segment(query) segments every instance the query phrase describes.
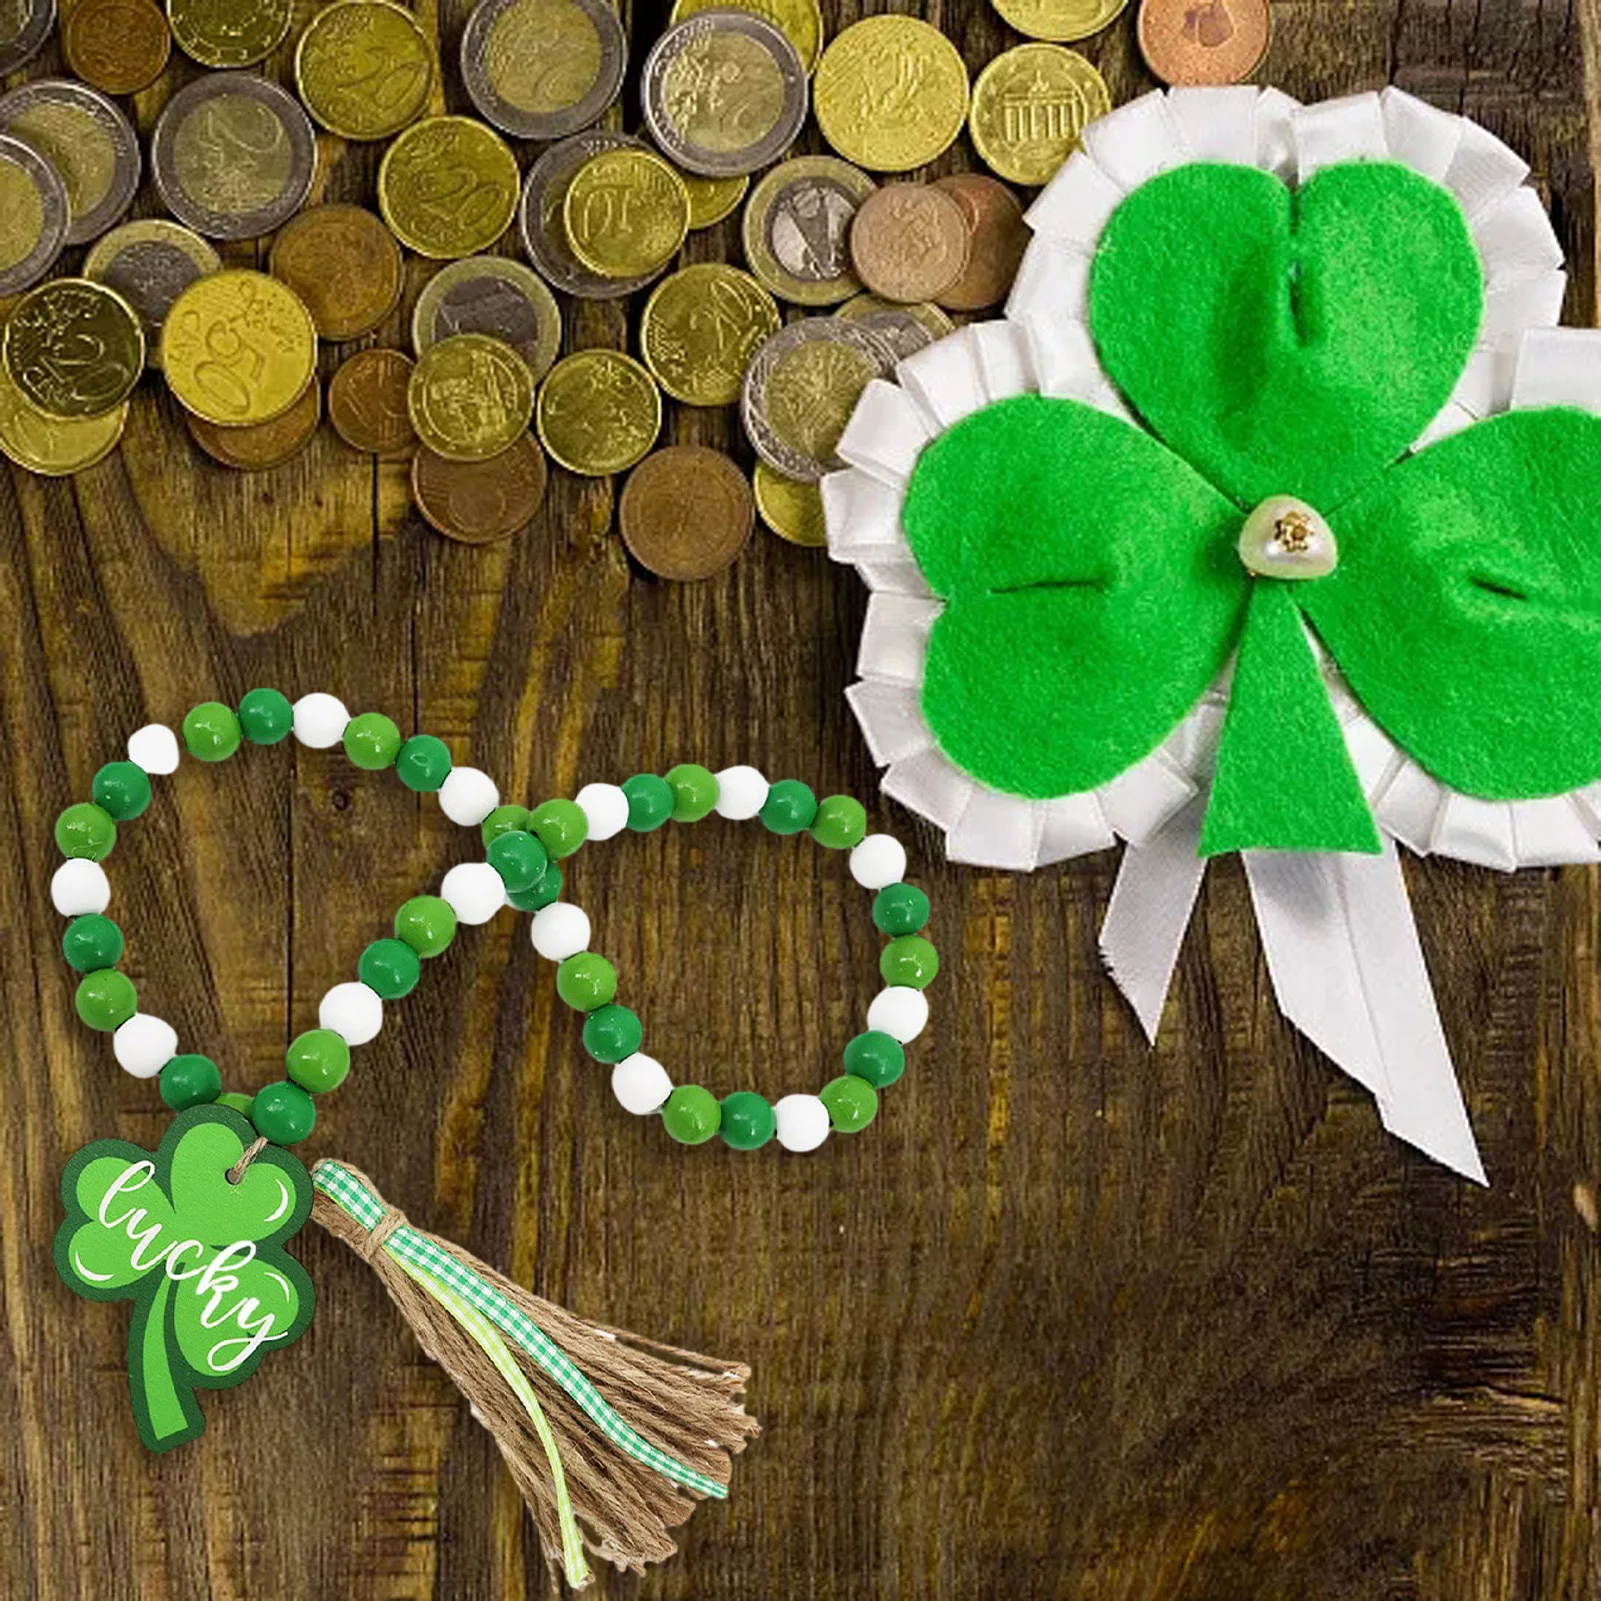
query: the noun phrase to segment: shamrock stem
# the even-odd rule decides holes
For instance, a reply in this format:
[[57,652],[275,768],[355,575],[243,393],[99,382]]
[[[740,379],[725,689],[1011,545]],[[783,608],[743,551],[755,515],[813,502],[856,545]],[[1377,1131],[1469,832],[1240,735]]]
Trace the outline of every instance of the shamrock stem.
[[140,1421],[147,1446],[160,1451],[194,1435],[193,1418],[185,1406],[172,1371],[167,1336],[172,1280],[162,1271],[158,1287],[150,1299],[141,1322],[136,1320],[132,1333],[139,1349],[130,1352],[130,1375],[136,1384],[135,1411]]

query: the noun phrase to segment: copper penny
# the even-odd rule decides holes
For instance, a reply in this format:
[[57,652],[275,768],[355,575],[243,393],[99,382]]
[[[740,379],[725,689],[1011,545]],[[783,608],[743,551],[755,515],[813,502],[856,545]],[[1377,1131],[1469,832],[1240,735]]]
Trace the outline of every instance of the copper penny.
[[619,517],[623,540],[633,557],[650,572],[669,580],[690,581],[708,578],[733,562],[753,530],[755,506],[751,486],[732,460],[721,452],[702,446],[674,445],[649,454],[632,472],[619,499]]
[[71,71],[91,86],[111,95],[133,94],[150,86],[162,73],[170,53],[171,33],[165,14],[150,0],[80,0],[66,16],[62,29],[62,48]]
[[940,304],[953,311],[976,311],[998,304],[1009,292],[1030,237],[1020,202],[1006,185],[991,176],[965,172],[937,180],[934,187],[952,198],[961,209],[969,234],[968,264],[960,277],[937,297]]
[[309,443],[320,421],[322,402],[320,387],[314,377],[301,396],[286,412],[264,423],[235,427],[223,426],[187,412],[186,417],[191,434],[204,451],[220,464],[240,470],[257,471],[273,468],[291,459]]
[[1137,34],[1141,52],[1152,73],[1169,84],[1185,86],[1228,85],[1239,83],[1256,69],[1266,53],[1271,35],[1270,0],[1142,0],[1138,16]]
[[457,542],[479,546],[508,539],[533,520],[545,492],[547,471],[543,452],[530,434],[524,433],[507,451],[480,461],[451,460],[419,447],[412,461],[411,478],[413,500],[421,514],[440,533]]
[[947,193],[929,184],[893,183],[881,187],[862,202],[852,222],[849,242],[853,268],[865,286],[883,299],[904,303],[936,300],[965,273],[969,250],[969,231],[963,208]]
[[402,282],[402,255],[399,243],[376,215],[352,204],[328,204],[304,210],[283,226],[273,243],[268,270],[296,292],[311,311],[319,336],[332,340],[349,340],[371,331],[393,310],[400,297]]
[[400,351],[381,347],[360,351],[345,360],[330,382],[328,400],[330,420],[335,431],[345,443],[357,450],[383,456],[405,453],[417,443],[409,415],[407,397],[413,362]]

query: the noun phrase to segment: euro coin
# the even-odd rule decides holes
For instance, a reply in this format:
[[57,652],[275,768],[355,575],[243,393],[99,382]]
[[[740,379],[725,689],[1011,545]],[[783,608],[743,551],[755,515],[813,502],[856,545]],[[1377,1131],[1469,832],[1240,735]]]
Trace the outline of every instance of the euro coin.
[[402,243],[422,255],[437,259],[460,258],[488,248],[502,235],[516,211],[520,181],[516,159],[499,135],[481,122],[461,116],[439,116],[414,123],[394,140],[383,158],[377,183],[382,216]]
[[0,134],[0,215],[7,225],[0,233],[0,297],[16,294],[36,283],[52,267],[64,244],[68,223],[68,207],[65,189],[53,168],[27,143]]
[[1260,65],[1271,39],[1272,15],[1268,0],[1203,0],[1198,4],[1183,0],[1141,0],[1137,24],[1139,50],[1153,74],[1167,83],[1182,86],[1233,85],[1245,79]]
[[1104,29],[1122,12],[1128,0],[992,0],[996,11],[1014,29],[1032,39],[1061,43],[1084,39]]
[[96,417],[65,419],[48,416],[27,401],[0,362],[0,453],[30,472],[49,477],[65,476],[87,469],[105,458],[115,447],[122,434],[128,410],[127,401]]
[[509,539],[533,519],[542,500],[548,476],[544,456],[535,440],[525,432],[505,452],[479,462],[452,461],[424,448],[417,451],[410,466],[413,503],[433,528],[454,542],[480,546]]
[[68,204],[67,245],[82,244],[106,232],[127,210],[137,191],[142,165],[138,140],[126,117],[109,98],[84,84],[66,79],[38,79],[0,96],[0,132],[27,143],[45,159],[62,181]]
[[227,428],[188,412],[187,422],[192,438],[210,456],[224,466],[244,471],[263,471],[283,464],[304,450],[316,432],[322,410],[320,386],[314,379],[295,403],[278,418],[258,424]]
[[523,263],[496,256],[475,256],[446,265],[429,280],[416,301],[412,321],[413,346],[420,355],[444,338],[463,333],[480,333],[499,339],[519,353],[535,382],[543,378],[554,360],[561,341],[561,314],[554,297],[542,279]]
[[880,336],[890,346],[897,361],[902,360],[955,331],[955,325],[940,307],[931,303],[895,304],[871,294],[862,294],[841,306],[835,314],[845,320],[859,323]]
[[710,9],[743,11],[755,15],[777,27],[795,48],[808,76],[815,70],[823,46],[824,22],[817,0],[675,0],[670,20],[675,23]]
[[118,407],[133,390],[144,367],[144,337],[136,314],[123,298],[105,286],[80,278],[62,278],[37,286],[18,302],[0,334],[0,361],[26,401],[49,416],[72,419],[100,416]]
[[731,214],[748,191],[750,181],[747,174],[729,178],[708,178],[680,172],[690,203],[690,231],[697,231],[714,225]]
[[688,404],[706,406],[733,404],[739,399],[746,370],[753,352],[781,326],[779,311],[770,294],[749,274],[719,262],[687,266],[667,278],[653,291],[640,317],[639,338],[643,359],[667,394]]
[[146,338],[146,358],[152,366],[159,366],[159,333],[169,310],[181,291],[197,279],[220,269],[220,258],[210,244],[189,229],[163,218],[124,223],[101,238],[90,250],[84,262],[83,276],[119,292],[138,315]]
[[974,90],[971,129],[974,146],[987,165],[1002,178],[1033,187],[1047,183],[1075,149],[1084,126],[1111,110],[1107,85],[1090,62],[1076,52],[1051,44],[1020,45],[995,58],[981,73]]
[[389,138],[423,113],[435,78],[434,52],[426,35],[408,10],[381,0],[340,0],[315,14],[300,37],[295,56],[295,77],[299,93],[311,115],[326,128],[346,139],[361,141]]
[[786,161],[764,176],[757,184],[743,215],[742,232],[746,260],[755,276],[780,299],[807,306],[833,305],[848,299],[862,288],[851,268],[848,242],[851,225],[859,207],[876,189],[874,181],[851,164],[828,156],[806,156]]
[[23,66],[36,55],[51,36],[56,24],[56,0],[6,0],[0,7],[0,76],[8,75]]
[[355,205],[331,204],[310,208],[291,219],[277,234],[269,256],[269,271],[294,289],[311,313],[320,338],[345,341],[372,331],[393,311],[401,295],[403,266],[401,248],[377,216]]
[[401,351],[379,347],[359,351],[342,362],[329,385],[328,404],[329,419],[337,435],[353,449],[379,456],[402,455],[417,443],[406,403],[413,362]]
[[934,187],[950,195],[961,208],[969,233],[968,263],[961,277],[938,297],[943,305],[954,311],[977,311],[1000,303],[1010,291],[1030,236],[1019,201],[1005,185],[985,174],[961,173],[937,180]]
[[150,86],[161,75],[170,54],[171,35],[166,16],[151,0],[78,0],[62,24],[62,49],[69,68],[80,78],[103,93],[119,95],[136,93]]
[[596,122],[614,102],[622,85],[626,61],[626,42],[621,22],[608,0],[479,0],[463,32],[460,53],[463,82],[474,105],[485,119],[507,133],[523,138],[556,139],[576,133]]
[[904,182],[885,185],[863,203],[853,222],[849,243],[855,272],[868,289],[883,298],[902,304],[936,299],[959,279],[968,261],[969,237],[964,214],[954,199],[931,185]]
[[743,474],[725,454],[702,446],[674,445],[648,454],[630,474],[619,500],[619,524],[624,543],[637,562],[659,577],[675,581],[698,581],[709,577],[731,565],[747,541],[755,519],[752,491]]
[[649,372],[626,355],[610,349],[592,349],[573,354],[555,364],[540,390],[536,413],[538,435],[549,455],[562,466],[583,476],[601,476],[627,470],[647,454],[659,434],[662,417],[661,393]]
[[568,242],[579,261],[592,271],[611,278],[633,278],[652,275],[666,265],[681,247],[689,227],[689,200],[680,177],[665,160],[646,149],[618,148],[594,156],[575,173],[563,201],[563,219]]
[[195,61],[210,68],[237,69],[262,61],[287,37],[292,21],[292,0],[167,0],[170,29],[181,49]]
[[535,384],[526,364],[510,346],[487,335],[457,334],[431,346],[418,357],[408,384],[408,412],[419,439],[429,449],[452,460],[477,461],[499,454],[527,430],[533,417]]
[[816,484],[788,478],[774,470],[767,462],[758,460],[754,468],[753,483],[756,505],[765,526],[789,543],[810,548],[826,547],[827,535],[821,493]]

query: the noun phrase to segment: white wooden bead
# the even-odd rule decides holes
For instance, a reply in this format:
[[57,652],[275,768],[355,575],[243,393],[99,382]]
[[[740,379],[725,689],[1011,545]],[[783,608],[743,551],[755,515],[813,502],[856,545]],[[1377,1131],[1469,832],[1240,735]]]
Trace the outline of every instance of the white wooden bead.
[[454,910],[460,923],[478,925],[488,922],[507,901],[504,882],[495,868],[486,862],[470,862],[457,865],[447,872],[440,887],[440,895]]
[[830,1133],[831,1121],[827,1106],[818,1096],[806,1094],[791,1094],[781,1098],[774,1107],[776,1118],[776,1137],[783,1148],[796,1152],[805,1152],[818,1148]]
[[547,960],[558,962],[587,949],[591,935],[590,920],[581,908],[572,903],[557,901],[537,911],[531,920],[531,940],[536,951]]
[[383,1003],[381,997],[367,985],[357,980],[335,985],[322,998],[318,1015],[320,1027],[336,1033],[350,1046],[362,1045],[374,1039],[381,1030],[383,1018]]
[[750,766],[733,766],[717,773],[718,797],[715,808],[718,815],[728,820],[748,820],[756,817],[765,803],[770,786],[768,782],[758,770]]
[[626,794],[618,785],[591,783],[583,787],[575,797],[576,804],[583,810],[588,821],[588,839],[592,841],[609,840],[622,832],[627,825],[629,814],[629,802]]
[[673,1085],[664,1067],[652,1057],[640,1052],[636,1052],[615,1065],[612,1072],[611,1083],[615,1097],[626,1110],[639,1115],[645,1115],[659,1110],[671,1093]]
[[890,986],[881,991],[870,1004],[867,1015],[868,1028],[886,1033],[902,1044],[908,1043],[919,1035],[927,1023],[929,1012],[927,998],[921,990],[905,986]]
[[500,799],[497,784],[485,773],[472,767],[454,767],[439,790],[439,799],[442,810],[450,820],[463,826],[478,827],[499,804]]
[[50,892],[53,904],[60,915],[73,917],[89,913],[102,913],[110,901],[110,883],[102,867],[96,862],[81,858],[73,858],[65,861],[57,868],[51,879]]
[[148,1014],[137,1012],[113,1032],[113,1049],[117,1061],[131,1076],[144,1079],[156,1076],[176,1052],[178,1039],[175,1029],[161,1018]]
[[180,754],[179,742],[173,730],[161,724],[150,724],[141,728],[130,736],[127,745],[128,758],[148,774],[159,776],[171,774],[179,766]]
[[322,692],[315,692],[303,696],[293,704],[293,733],[302,746],[319,749],[329,748],[339,743],[350,720],[350,715],[342,702],[332,695]]
[[852,849],[849,859],[850,873],[857,883],[874,892],[903,880],[907,865],[906,851],[899,841],[887,834],[874,834],[866,837]]

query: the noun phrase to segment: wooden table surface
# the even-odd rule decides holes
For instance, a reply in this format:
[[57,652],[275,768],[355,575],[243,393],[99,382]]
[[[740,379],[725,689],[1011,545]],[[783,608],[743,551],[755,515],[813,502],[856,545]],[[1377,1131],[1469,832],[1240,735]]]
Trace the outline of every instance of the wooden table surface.
[[[59,1171],[73,1148],[102,1135],[155,1144],[165,1119],[153,1084],[132,1080],[76,1021],[49,896],[52,819],[137,725],[263,684],[322,690],[440,736],[525,801],[686,759],[748,763],[869,798],[874,821],[908,838],[943,955],[931,1026],[873,1128],[806,1157],[681,1148],[618,1109],[517,919],[466,932],[358,1063],[309,1144],[369,1170],[411,1215],[584,1314],[750,1363],[763,1435],[737,1463],[731,1500],[697,1510],[674,1562],[602,1594],[721,1601],[1008,1597],[1589,1601],[1601,1586],[1601,1314],[1598,876],[1589,870],[1498,875],[1450,862],[1408,863],[1422,934],[1493,1187],[1470,1188],[1381,1133],[1372,1105],[1276,1015],[1237,861],[1211,868],[1155,1050],[1101,971],[1095,937],[1117,861],[1110,853],[1020,879],[943,865],[938,837],[886,802],[843,699],[864,601],[853,573],[759,532],[735,568],[700,586],[665,585],[629,567],[614,529],[614,485],[555,474],[539,521],[510,545],[472,550],[440,540],[408,508],[404,469],[353,457],[326,431],[288,467],[241,477],[202,459],[157,379],[140,390],[121,452],[71,482],[0,476],[0,701],[8,801],[0,810],[0,1256],[4,1269],[0,1562],[12,1595],[45,1598],[478,1598],[551,1594],[534,1537],[492,1443],[403,1329],[368,1268],[313,1229],[301,1241],[321,1302],[311,1334],[240,1389],[208,1399],[205,1438],[158,1460],[136,1442],[122,1368],[127,1310],[74,1300],[51,1270]],[[477,846],[418,798],[331,755],[281,747],[169,780],[110,863],[140,997],[247,1088],[277,1076],[282,1048],[402,900]],[[662,1058],[682,1075],[777,1094],[821,1085],[876,987],[877,935],[838,857],[717,822],[586,850],[570,877]],[[1262,78],[1311,99],[1393,83],[1482,121],[1529,156],[1573,265],[1568,321],[1594,322],[1600,4],[1554,0],[1275,0],[1276,37]],[[977,67],[1015,39],[983,0],[928,9]],[[321,140],[320,193],[371,202],[376,151]],[[1147,87],[1128,13],[1087,46],[1120,100]],[[569,348],[622,340],[625,308],[583,304],[569,320]],[[731,416],[677,414],[669,433],[744,450]],[[419,6],[452,55],[465,7]],[[696,260],[736,249],[729,224],[689,245]],[[184,65],[137,105],[147,129]],[[642,43],[665,24],[659,4],[630,19]],[[965,140],[939,170],[973,163]]]

